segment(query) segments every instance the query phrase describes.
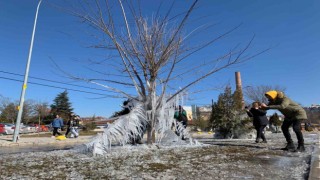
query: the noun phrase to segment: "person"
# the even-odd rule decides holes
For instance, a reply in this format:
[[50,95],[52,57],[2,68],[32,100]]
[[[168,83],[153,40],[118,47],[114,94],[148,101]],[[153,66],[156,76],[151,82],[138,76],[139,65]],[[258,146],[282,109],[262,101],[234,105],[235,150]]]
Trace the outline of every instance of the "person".
[[246,107],[246,111],[249,117],[253,117],[253,124],[255,128],[257,133],[256,140],[255,142],[258,143],[260,142],[260,139],[262,139],[262,143],[267,143],[267,141],[264,134],[264,130],[265,128],[268,124],[269,123],[267,118],[266,115],[267,112],[266,111],[261,109],[260,104],[259,102],[254,102],[252,103],[252,107],[250,110],[247,108]]
[[[187,126],[187,122],[188,120],[187,118],[187,114],[186,112],[181,105],[179,105],[178,110],[175,112],[174,117],[177,120],[175,121],[181,122],[184,128],[188,127]],[[181,134],[177,131],[176,130],[176,133],[179,137],[180,135]],[[185,140],[184,136],[182,136],[182,140]],[[179,128],[179,123],[177,126],[177,129]]]
[[310,122],[305,122],[305,130],[308,131],[312,131],[313,130],[312,126]]
[[[269,102],[268,105],[262,104],[262,108],[267,109],[265,110],[274,109],[279,110],[285,117],[282,125],[281,128],[287,142],[286,148],[282,148],[282,150],[292,151],[296,151],[301,152],[305,151],[303,133],[302,135],[301,128],[301,122],[308,119],[305,110],[299,105],[286,96],[283,92],[273,90],[265,93],[265,95]],[[292,125],[294,131],[298,140],[298,145],[297,149],[296,149],[290,134],[289,131],[289,127]]]
[[60,131],[59,133],[58,130],[60,127],[62,130],[63,126],[63,122],[62,118],[59,118],[61,117],[57,114],[55,119],[53,120],[52,124],[53,130],[53,134],[52,138],[53,138],[57,135],[55,134],[61,135]]
[[66,136],[67,138],[70,131],[72,135],[70,136],[73,137],[77,138],[79,135],[79,133],[77,131],[77,122],[78,116],[77,116],[73,114],[71,114],[69,119],[67,123],[67,130],[65,134],[65,138]]

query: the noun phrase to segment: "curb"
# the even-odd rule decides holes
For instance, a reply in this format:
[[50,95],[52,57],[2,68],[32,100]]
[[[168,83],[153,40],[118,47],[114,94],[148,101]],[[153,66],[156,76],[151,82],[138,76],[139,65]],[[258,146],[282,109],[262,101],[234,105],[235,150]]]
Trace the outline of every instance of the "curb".
[[309,176],[309,178],[307,179],[312,180],[319,180],[320,178],[320,153],[319,149],[320,147],[320,143],[318,143],[313,147],[315,148],[313,152],[312,151],[311,160]]

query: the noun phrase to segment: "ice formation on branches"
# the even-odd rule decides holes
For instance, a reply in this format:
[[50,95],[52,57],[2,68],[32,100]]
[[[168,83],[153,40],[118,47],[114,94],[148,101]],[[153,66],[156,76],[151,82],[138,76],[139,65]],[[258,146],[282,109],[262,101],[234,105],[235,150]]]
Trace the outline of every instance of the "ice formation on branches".
[[[121,145],[125,145],[129,143],[137,138],[142,139],[146,129],[145,127],[150,125],[151,118],[154,117],[155,119],[154,128],[156,135],[156,143],[161,143],[161,141],[166,135],[166,131],[170,130],[177,131],[180,135],[185,137],[189,139],[189,144],[199,144],[192,139],[188,132],[183,126],[180,122],[176,122],[174,118],[175,108],[179,104],[183,101],[183,96],[179,95],[167,102],[167,98],[162,98],[162,101],[157,109],[155,102],[158,102],[159,98],[154,95],[151,110],[146,110],[146,109],[143,103],[132,100],[132,108],[129,114],[123,115],[118,118],[115,122],[111,124],[106,128],[102,134],[98,134],[91,142],[87,144],[87,149],[95,155],[102,155],[106,153],[110,150],[112,144],[117,143]],[[155,113],[155,116],[152,114]]]

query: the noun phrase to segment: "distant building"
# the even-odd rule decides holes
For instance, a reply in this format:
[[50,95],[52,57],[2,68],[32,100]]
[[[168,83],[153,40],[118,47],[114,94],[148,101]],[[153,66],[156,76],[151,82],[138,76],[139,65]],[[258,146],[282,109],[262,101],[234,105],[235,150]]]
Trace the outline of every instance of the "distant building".
[[192,121],[193,117],[192,108],[192,106],[183,106],[183,109],[186,111],[187,115],[188,121]]
[[212,109],[212,107],[210,106],[201,106],[203,107],[198,107],[198,109],[197,109],[199,117],[204,120],[209,120],[211,115]]
[[210,116],[211,116],[212,108],[210,105],[205,106],[201,106],[193,105],[191,107],[192,115],[192,119],[194,120],[200,118],[204,120],[209,120]]
[[108,124],[114,122],[116,118],[107,118],[99,116],[95,117],[85,117],[81,118],[82,123],[85,124],[89,123],[93,123],[93,122],[97,124],[95,125],[103,125]]

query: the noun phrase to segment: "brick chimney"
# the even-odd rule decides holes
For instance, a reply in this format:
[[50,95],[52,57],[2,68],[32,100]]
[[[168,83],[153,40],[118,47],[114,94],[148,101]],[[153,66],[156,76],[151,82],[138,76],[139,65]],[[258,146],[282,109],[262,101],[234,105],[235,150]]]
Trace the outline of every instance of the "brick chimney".
[[236,90],[241,90],[242,92],[242,85],[240,72],[235,72],[236,86]]
[[242,96],[242,108],[246,107],[245,106],[245,103],[243,97],[242,84],[240,72],[235,72],[236,85],[236,89],[238,92],[239,90]]

